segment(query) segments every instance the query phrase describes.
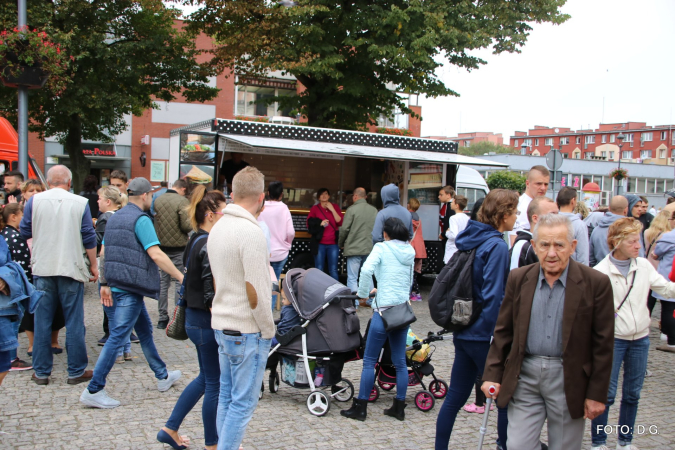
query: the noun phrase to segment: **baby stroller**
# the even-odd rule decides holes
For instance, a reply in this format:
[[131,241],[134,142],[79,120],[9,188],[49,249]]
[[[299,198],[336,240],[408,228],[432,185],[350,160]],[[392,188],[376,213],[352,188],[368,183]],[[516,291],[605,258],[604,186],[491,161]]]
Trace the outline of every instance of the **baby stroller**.
[[[445,381],[435,376],[433,366],[430,362],[435,349],[433,342],[446,339],[440,332],[436,334],[429,332],[428,336],[422,341],[414,340],[412,345],[406,348],[406,363],[408,367],[408,386],[416,386],[421,385],[422,389],[415,396],[415,404],[418,409],[424,412],[428,412],[434,408],[436,399],[443,399],[447,394],[448,386]],[[391,361],[391,352],[388,340],[387,340],[380,354],[380,358],[375,367],[377,384],[373,386],[368,402],[374,402],[380,397],[380,388],[386,391],[392,390],[396,385],[396,377],[395,368]],[[423,380],[423,376],[430,376],[434,379],[429,382],[428,389]]]
[[310,413],[316,416],[323,416],[329,411],[331,398],[344,403],[350,401],[354,394],[353,384],[347,379],[342,378],[342,370],[345,362],[360,358],[361,337],[359,320],[354,305],[355,297],[349,289],[318,269],[291,269],[286,275],[283,287],[285,294],[304,322],[282,335],[277,334],[276,338],[280,343],[270,350],[267,366],[270,370],[269,381],[269,389],[273,394],[278,391],[281,381],[292,387],[310,389],[307,401],[307,407]]

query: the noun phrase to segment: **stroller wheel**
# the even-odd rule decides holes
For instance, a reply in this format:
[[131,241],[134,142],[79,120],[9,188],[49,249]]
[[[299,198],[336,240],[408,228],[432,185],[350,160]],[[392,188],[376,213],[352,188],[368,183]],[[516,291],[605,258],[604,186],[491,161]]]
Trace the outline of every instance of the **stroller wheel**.
[[435,400],[433,394],[428,391],[419,391],[415,396],[415,404],[418,409],[424,412],[427,412],[434,408]]
[[274,393],[278,392],[280,384],[280,380],[279,373],[275,371],[271,373],[270,372],[269,381],[269,392]]
[[330,407],[330,398],[324,392],[320,391],[315,391],[310,393],[307,399],[307,406],[310,413],[316,416],[323,416],[329,411]]
[[354,393],[354,389],[353,384],[348,379],[343,379],[338,383],[331,387],[331,397],[340,402],[347,402],[353,398]]
[[378,380],[378,384],[383,390],[388,391],[392,390],[395,386],[395,383],[389,383],[383,382]]
[[378,387],[374,385],[372,390],[368,399],[368,402],[372,402],[370,403],[377,401],[380,395],[380,391]]
[[448,387],[447,383],[441,379],[437,379],[430,382],[429,386],[429,390],[433,395],[437,399],[443,399],[447,395]]

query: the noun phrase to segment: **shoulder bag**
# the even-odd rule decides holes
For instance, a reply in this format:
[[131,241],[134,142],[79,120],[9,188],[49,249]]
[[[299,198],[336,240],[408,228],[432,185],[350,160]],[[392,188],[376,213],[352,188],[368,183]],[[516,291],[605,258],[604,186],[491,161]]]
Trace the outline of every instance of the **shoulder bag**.
[[170,338],[178,340],[187,340],[188,336],[185,329],[186,309],[185,291],[187,275],[187,271],[189,267],[190,257],[192,250],[198,241],[209,236],[206,234],[196,238],[189,251],[184,272],[185,275],[182,283],[179,289],[177,303],[166,329],[166,335]]

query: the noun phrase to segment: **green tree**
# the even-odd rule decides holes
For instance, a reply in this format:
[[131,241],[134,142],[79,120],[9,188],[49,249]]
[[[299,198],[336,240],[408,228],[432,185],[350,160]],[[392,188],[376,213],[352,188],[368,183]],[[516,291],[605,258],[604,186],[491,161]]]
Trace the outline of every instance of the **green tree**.
[[517,173],[504,170],[500,170],[492,173],[486,179],[489,189],[507,189],[516,191],[520,193],[524,192],[526,185],[526,177]]
[[501,154],[518,154],[518,151],[512,147],[508,146],[501,145],[486,141],[482,141],[471,145],[470,147],[465,147],[460,144],[458,152],[463,155],[472,156],[480,156],[486,154],[492,153]]
[[480,1],[436,0],[354,0],[350,1],[296,0],[294,6],[286,8],[279,3],[268,0],[183,0],[187,3],[204,6],[191,15],[191,29],[205,32],[217,41],[212,63],[221,70],[231,70],[235,75],[264,76],[271,69],[293,74],[306,89],[297,97],[268,98],[264,102],[279,101],[283,107],[298,109],[313,126],[355,129],[374,123],[381,114],[389,116],[396,110],[412,114],[409,104],[396,93],[421,93],[431,97],[460,95],[437,78],[436,71],[445,62],[470,70],[477,68],[486,61],[470,54],[471,50],[492,47],[494,53],[517,52],[524,45],[531,29],[530,23],[550,22],[558,25],[569,18],[559,10],[566,0],[496,0]]
[[[80,147],[82,139],[107,142],[126,128],[124,114],[140,115],[146,110],[154,106],[156,100],[170,101],[181,95],[188,101],[203,101],[216,97],[218,90],[208,85],[208,76],[213,75],[213,69],[195,61],[199,53],[195,46],[194,35],[177,27],[176,22],[180,12],[158,0],[63,0],[56,2],[28,1],[28,23],[31,29],[43,30],[74,58],[69,75],[70,81],[64,91],[56,93],[46,89],[31,91],[29,100],[30,114],[29,130],[39,132],[42,137],[55,136],[64,146],[73,167],[73,183],[77,192],[90,169],[90,163],[84,156]],[[0,90],[0,108],[6,116],[16,124],[16,90],[2,86]],[[3,2],[0,6],[0,29],[13,29],[17,24],[17,2]]]

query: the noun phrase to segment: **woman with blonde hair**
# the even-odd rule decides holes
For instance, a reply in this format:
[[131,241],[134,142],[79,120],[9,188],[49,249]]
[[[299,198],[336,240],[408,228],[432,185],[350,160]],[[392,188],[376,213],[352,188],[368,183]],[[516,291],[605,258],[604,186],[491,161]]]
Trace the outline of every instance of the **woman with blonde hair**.
[[579,215],[581,220],[585,219],[590,215],[590,211],[587,205],[583,202],[582,201],[578,201],[573,211],[573,213],[577,214]]
[[[645,256],[655,269],[658,269],[659,261],[653,254],[652,251],[655,245],[664,234],[672,230],[672,223],[674,223],[671,219],[673,213],[668,210],[663,210],[658,213],[648,229],[644,231]],[[656,296],[655,298],[651,291],[648,298],[648,304],[650,315],[654,308],[656,303]]]
[[637,449],[631,444],[641,390],[646,372],[650,342],[649,334],[651,322],[650,313],[646,302],[650,289],[667,298],[675,298],[675,283],[670,282],[662,275],[644,258],[640,258],[642,224],[632,217],[617,220],[609,227],[607,240],[610,252],[594,269],[607,275],[612,283],[615,311],[615,330],[613,364],[606,407],[603,413],[592,421],[591,429],[592,437],[592,449],[607,450],[605,429],[608,421],[609,410],[616,397],[620,369],[622,365],[624,369],[618,431],[618,449],[625,450]]
[[[98,209],[100,214],[96,223],[95,229],[97,240],[97,255],[100,251],[104,236],[105,230],[107,222],[112,215],[128,203],[128,198],[126,194],[120,192],[118,188],[111,185],[107,185],[97,190],[98,198]],[[104,337],[98,341],[98,346],[103,346],[107,340],[109,335],[109,322],[113,320],[114,316],[114,307],[109,307],[103,306],[104,311],[103,322]],[[130,342],[140,342],[133,332],[129,340],[120,350],[116,362],[123,363],[132,359]]]

